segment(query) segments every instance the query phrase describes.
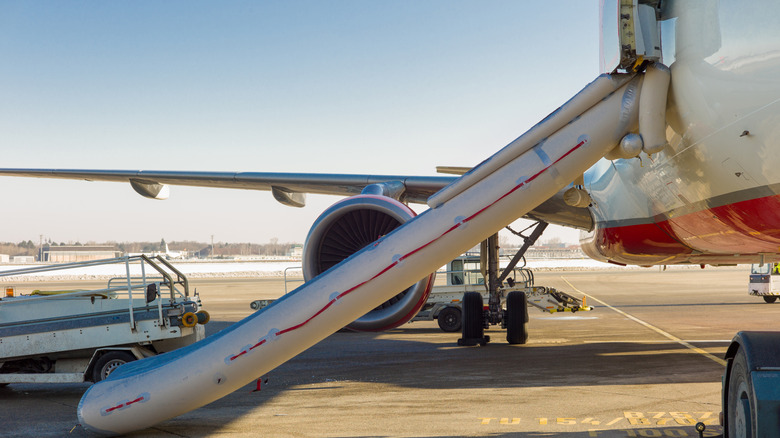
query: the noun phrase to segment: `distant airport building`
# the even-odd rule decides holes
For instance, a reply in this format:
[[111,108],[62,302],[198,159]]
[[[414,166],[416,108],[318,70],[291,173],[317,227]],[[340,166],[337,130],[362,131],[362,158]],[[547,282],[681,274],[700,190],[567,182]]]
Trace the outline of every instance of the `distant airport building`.
[[302,259],[303,249],[303,245],[298,244],[294,244],[290,249],[288,255],[291,258],[298,260]]
[[112,246],[45,246],[40,250],[39,261],[54,263],[66,263],[86,261],[97,260],[117,257],[122,253]]
[[0,254],[0,263],[9,263],[10,261],[10,256],[7,254]]
[[578,245],[572,245],[568,246],[554,244],[556,245],[542,245],[534,246],[528,249],[525,255],[527,259],[578,259],[587,258]]

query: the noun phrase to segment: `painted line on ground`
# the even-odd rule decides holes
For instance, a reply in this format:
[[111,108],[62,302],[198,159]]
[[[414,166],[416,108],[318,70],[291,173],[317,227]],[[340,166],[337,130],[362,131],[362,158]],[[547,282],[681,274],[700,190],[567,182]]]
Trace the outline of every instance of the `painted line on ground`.
[[726,366],[726,361],[671,334],[653,325],[631,315],[619,309],[612,306],[601,300],[578,289],[570,282],[562,276],[560,278],[570,286],[574,290],[590,299],[595,301],[637,323],[644,326],[669,339],[717,363],[722,366]]
[[[626,343],[649,344],[667,344],[676,343],[676,341],[668,340],[592,340],[585,340],[581,342],[585,344],[592,343],[600,343],[598,344],[606,343]],[[728,344],[733,341],[730,339],[726,339],[722,340],[684,340],[685,342],[692,343],[724,343]]]

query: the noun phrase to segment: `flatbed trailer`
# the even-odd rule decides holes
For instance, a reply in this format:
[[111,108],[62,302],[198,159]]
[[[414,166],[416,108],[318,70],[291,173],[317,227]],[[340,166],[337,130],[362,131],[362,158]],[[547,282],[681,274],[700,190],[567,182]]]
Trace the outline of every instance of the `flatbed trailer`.
[[[0,385],[15,383],[54,383],[100,381],[116,368],[124,363],[169,351],[191,344],[205,337],[204,324],[208,322],[208,313],[202,310],[199,295],[190,296],[188,281],[184,275],[161,257],[132,256],[112,259],[57,265],[43,265],[30,268],[0,272],[0,284],[5,292],[0,299]],[[27,290],[24,295],[19,277],[80,268],[87,268],[124,263],[125,276],[110,278],[104,287],[88,290]]]

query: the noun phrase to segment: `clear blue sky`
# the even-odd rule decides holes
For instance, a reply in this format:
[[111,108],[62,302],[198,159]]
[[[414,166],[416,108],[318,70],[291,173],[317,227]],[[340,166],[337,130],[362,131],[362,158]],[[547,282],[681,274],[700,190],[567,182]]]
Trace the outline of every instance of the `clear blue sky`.
[[[1,167],[32,167],[182,170],[434,174],[436,165],[473,166],[528,129],[598,75],[598,1],[305,1],[266,1],[0,2],[0,121]],[[301,210],[280,206],[265,192],[172,187],[169,201],[144,200],[125,184],[9,178],[0,178],[3,212],[0,241],[34,240],[41,234],[56,241],[151,240],[210,240],[237,242],[303,241],[314,218],[337,198],[309,195],[309,206]],[[575,233],[561,235],[573,242]]]

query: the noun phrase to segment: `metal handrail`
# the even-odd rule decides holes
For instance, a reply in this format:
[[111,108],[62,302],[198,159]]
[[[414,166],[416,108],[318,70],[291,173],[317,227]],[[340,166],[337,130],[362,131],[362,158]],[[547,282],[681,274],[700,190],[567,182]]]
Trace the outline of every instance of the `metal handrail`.
[[284,269],[284,278],[285,294],[289,293],[288,292],[287,285],[288,281],[291,282],[305,282],[305,279],[296,279],[288,280],[287,277],[287,271],[290,270],[302,270],[302,266],[291,266],[293,267],[288,267]]
[[[53,295],[39,295],[31,296],[28,298],[16,297],[11,301],[0,299],[0,305],[9,305],[17,303],[21,303],[34,300],[37,301],[41,300],[58,299],[93,295],[104,294],[108,294],[120,291],[126,291],[127,287],[121,286],[123,287],[111,287],[100,289],[76,291]],[[134,289],[139,289],[142,287],[134,287]]]
[[[160,256],[155,256],[156,259],[177,275],[177,279],[176,283],[183,285],[184,289],[184,296],[189,298],[189,286],[187,278],[176,268],[166,260]],[[159,271],[157,272],[162,272],[152,261],[145,256],[141,256],[146,260],[154,267]],[[170,285],[171,288],[173,288],[173,281]],[[167,276],[168,279],[171,279],[170,276]]]
[[[449,286],[481,286],[486,285],[483,274],[480,269],[459,269],[457,270],[440,270],[436,272],[437,279],[441,274],[446,278]],[[517,276],[518,272],[522,278],[521,281],[525,283],[529,286],[533,286],[533,272],[526,268],[515,268],[511,271]],[[451,284],[446,276],[450,274],[463,274],[464,284]],[[477,276],[483,281],[480,283],[468,283],[464,281],[470,276]]]
[[[126,256],[117,258],[96,260],[61,264],[31,267],[5,271],[0,271],[0,279],[7,277],[33,274],[37,273],[123,263],[128,267],[126,277],[114,277],[109,279],[107,288],[83,291],[77,291],[51,296],[37,296],[29,298],[16,299],[11,302],[0,300],[0,304],[8,304],[14,302],[24,302],[30,300],[53,299],[67,297],[74,297],[126,290],[132,304],[132,290],[144,288],[150,284],[149,279],[157,280],[157,277],[147,277],[144,273],[142,282],[140,285],[131,281],[138,278],[129,275],[129,264],[133,262],[140,262],[143,271],[144,262],[158,272],[164,281],[156,283],[166,284],[170,291],[170,299],[174,302],[176,294],[180,292],[175,288],[175,284],[182,284],[184,288],[184,296],[189,297],[189,288],[188,281],[183,274],[160,256],[148,257],[144,255]],[[127,281],[127,285],[122,287],[111,287],[112,281],[121,279]],[[171,274],[157,264],[159,263],[163,265],[176,275],[176,282],[172,278]]]
[[5,271],[0,271],[0,277],[30,274],[40,272],[45,272],[66,269],[113,264],[123,262],[127,259],[132,260],[140,258],[142,256],[126,256],[118,258],[96,260],[52,265],[38,266]]

